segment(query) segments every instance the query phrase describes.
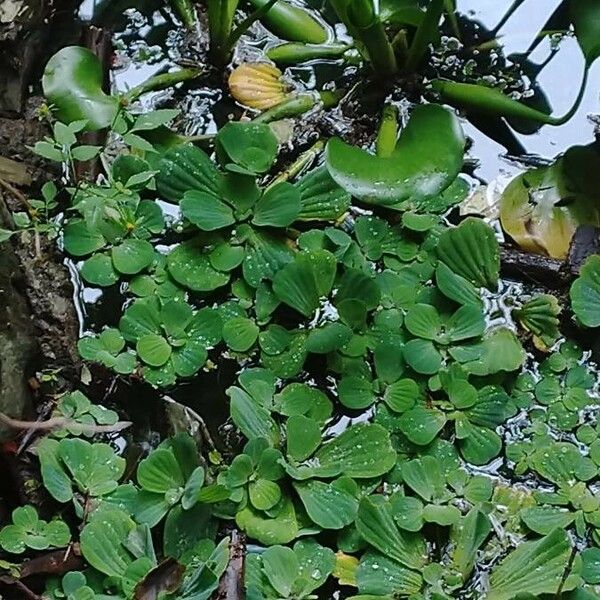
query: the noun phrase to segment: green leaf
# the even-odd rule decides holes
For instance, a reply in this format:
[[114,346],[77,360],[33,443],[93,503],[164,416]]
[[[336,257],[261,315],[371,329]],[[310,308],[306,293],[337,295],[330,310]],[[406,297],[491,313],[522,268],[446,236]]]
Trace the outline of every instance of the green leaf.
[[567,534],[563,531],[558,529],[545,537],[536,541],[524,542],[511,553],[496,567],[492,571],[490,577],[490,588],[487,596],[487,600],[510,600],[521,594],[539,595],[544,594],[556,594],[560,588],[564,591],[568,591],[573,588],[576,582],[569,578],[563,583],[563,577],[568,564],[571,553],[571,547]]
[[255,174],[267,172],[271,167],[276,157],[278,148],[278,142],[276,137],[269,126],[261,123],[243,122],[230,122],[220,129],[216,140],[218,149],[234,163],[243,169]]
[[105,247],[106,241],[100,233],[90,230],[83,220],[71,220],[65,225],[64,232],[64,242],[65,250],[70,254],[77,257],[85,256]]
[[338,382],[338,393],[341,404],[346,407],[354,410],[358,410],[367,408],[375,402],[376,398],[372,382],[364,377],[356,376],[345,376]]
[[137,470],[137,480],[141,487],[146,491],[163,494],[171,490],[183,487],[185,482],[179,465],[172,451],[164,448],[157,448],[146,458],[139,463]]
[[571,286],[570,295],[573,310],[579,321],[586,327],[596,327],[600,326],[600,256],[593,255],[588,258],[581,268],[579,276]]
[[485,287],[493,291],[497,289],[500,265],[499,245],[492,228],[480,219],[470,217],[461,223],[458,227],[446,230],[440,237],[437,249],[438,257],[453,271],[477,287]]
[[403,414],[399,420],[399,425],[401,430],[410,441],[418,445],[423,446],[430,444],[436,437],[446,424],[446,417],[443,412],[433,409],[428,409],[420,407],[416,407]]
[[323,327],[314,329],[310,332],[306,343],[306,347],[309,352],[320,354],[326,354],[341,348],[350,341],[352,334],[351,329],[342,323],[336,322],[326,323]]
[[279,441],[279,433],[277,425],[272,418],[268,409],[261,405],[250,395],[243,390],[237,387],[230,387],[227,391],[227,395],[231,398],[230,407],[231,418],[235,424],[249,440],[256,438],[265,438],[271,440],[274,445]]
[[305,316],[310,317],[319,306],[321,297],[328,295],[333,286],[337,265],[335,257],[327,251],[322,250],[311,252],[303,252],[297,255],[293,261],[281,269],[275,276],[273,282],[273,290],[279,299]]
[[406,200],[418,202],[438,195],[454,181],[462,168],[465,139],[458,120],[454,114],[438,105],[418,106],[413,112],[409,123],[403,132],[392,155],[388,158],[380,158],[347,144],[336,138],[329,141],[326,151],[326,166],[333,179],[350,194],[366,202],[392,207]]
[[270,583],[277,592],[284,598],[289,597],[299,570],[299,565],[298,560],[293,550],[289,548],[281,546],[274,546],[266,550],[262,555],[262,561],[263,569]]
[[361,596],[354,598],[377,599],[418,596],[423,584],[423,580],[417,572],[407,569],[388,557],[379,553],[367,552],[361,559],[356,575],[357,583]]
[[80,273],[84,280],[90,284],[102,287],[107,287],[115,284],[119,279],[119,275],[115,269],[111,257],[107,254],[96,254],[85,261],[80,269]]
[[417,373],[428,375],[434,375],[439,371],[442,365],[442,358],[439,352],[431,341],[420,339],[416,339],[408,342],[403,348],[403,354],[406,361]]
[[259,510],[266,511],[272,509],[281,499],[282,495],[280,487],[277,483],[264,479],[258,479],[250,483],[249,488],[249,493],[250,501],[253,507]]
[[130,552],[124,547],[130,533],[135,529],[135,522],[124,512],[113,508],[103,510],[84,527],[80,537],[81,551],[85,559],[93,568],[110,577],[122,578],[125,574],[126,570],[134,559]]
[[79,161],[86,161],[90,160],[98,155],[102,149],[102,146],[82,145],[76,147],[71,150],[71,155],[74,160]]
[[237,525],[250,537],[265,545],[284,544],[288,543],[298,536],[299,526],[293,504],[289,498],[284,497],[282,505],[277,515],[273,518],[268,517],[264,513],[256,511],[250,507],[247,507],[238,512],[235,517]]
[[310,457],[320,444],[321,440],[321,429],[318,423],[314,419],[301,415],[295,415],[288,418],[286,427],[287,435],[287,453],[290,458],[296,461],[303,461]]
[[337,437],[319,448],[311,461],[312,465],[303,465],[291,473],[294,478],[305,479],[316,477],[336,477],[343,474],[356,479],[372,478],[382,475],[392,468],[396,460],[396,454],[391,445],[388,431],[376,424],[358,424],[350,427]]
[[523,509],[521,512],[521,518],[528,528],[537,533],[542,535],[546,535],[557,529],[561,529],[566,530],[569,525],[574,521],[576,515],[567,509],[549,506],[536,506]]
[[301,209],[297,219],[303,221],[334,221],[341,217],[350,207],[351,199],[350,195],[337,184],[330,176],[325,166],[321,166],[311,170],[302,177],[295,185],[300,193]]
[[268,189],[258,201],[255,206],[252,222],[258,226],[283,227],[287,227],[293,223],[299,215],[301,207],[300,193],[298,189],[289,183],[285,182]]
[[169,272],[176,282],[194,291],[200,292],[211,291],[223,286],[229,282],[230,274],[213,269],[207,252],[207,248],[200,239],[182,243],[167,255],[167,263]]
[[223,339],[230,349],[237,352],[246,352],[254,345],[258,337],[259,329],[257,325],[250,319],[243,317],[238,317],[226,321],[223,327]]
[[203,231],[213,231],[227,227],[235,223],[235,218],[232,209],[225,203],[211,195],[197,190],[190,190],[185,193],[181,201],[180,205],[183,216]]
[[600,57],[600,11],[597,3],[592,0],[570,0],[569,7],[575,30],[575,34],[586,59],[586,64],[588,68]]
[[523,304],[520,308],[513,311],[513,315],[526,330],[531,332],[535,337],[539,339],[538,346],[540,342],[546,348],[550,347],[560,338],[559,325],[559,316],[561,309],[558,299],[552,295],[546,294],[540,294]]
[[112,248],[112,256],[114,267],[121,273],[129,275],[133,275],[138,273],[150,265],[154,259],[154,248],[147,240],[127,239],[119,245]]
[[311,520],[324,529],[340,529],[351,524],[355,519],[358,508],[358,499],[338,483],[326,483],[313,480],[305,482],[295,482],[294,487],[300,498]]
[[153,367],[161,367],[168,361],[171,355],[172,349],[168,342],[161,336],[153,334],[143,336],[139,339],[136,345],[137,352],[141,359],[147,364]]
[[395,412],[399,413],[403,413],[411,409],[421,396],[418,384],[413,379],[402,379],[386,387],[383,400],[388,407]]
[[356,526],[360,535],[383,555],[408,568],[418,570],[424,566],[426,558],[426,549],[423,537],[419,534],[404,532],[399,530],[392,516],[389,504],[383,496],[369,496],[360,501],[356,522]]
[[220,190],[222,176],[209,156],[193,144],[177,144],[162,156],[158,164],[159,173],[156,179],[158,193],[168,201],[177,203],[181,201],[187,191],[194,190],[218,199],[221,197]]
[[48,101],[55,106],[57,110],[56,117],[65,123],[70,123],[80,120],[86,120],[85,128],[92,131],[105,128],[111,125],[116,117],[118,109],[118,99],[105,94],[102,88],[104,74],[100,61],[96,55],[86,48],[75,46],[68,46],[60,50],[50,58],[45,68],[42,83],[44,94]]
[[596,548],[588,548],[581,553],[582,561],[582,577],[587,584],[600,584],[600,549]]
[[477,560],[477,552],[489,535],[492,530],[492,525],[488,516],[474,506],[460,522],[452,527],[451,538],[455,545],[452,554],[452,564],[462,575],[463,582],[467,581],[472,572]]
[[414,532],[420,531],[424,525],[423,514],[423,503],[417,498],[410,496],[403,496],[395,494],[390,498],[392,514],[398,526],[403,530]]

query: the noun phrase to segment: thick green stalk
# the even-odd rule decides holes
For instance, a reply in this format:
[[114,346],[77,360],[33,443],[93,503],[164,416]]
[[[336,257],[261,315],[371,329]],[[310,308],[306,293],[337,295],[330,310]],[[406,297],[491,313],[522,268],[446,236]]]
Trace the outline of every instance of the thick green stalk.
[[234,17],[240,0],[208,0],[207,4],[208,12],[211,54],[216,57],[222,56],[222,49],[226,44],[232,30]]
[[386,158],[391,156],[395,149],[397,143],[398,133],[398,109],[393,105],[386,105],[384,109],[376,141],[376,153],[379,158]]
[[[329,33],[323,24],[319,21],[307,10],[291,4],[283,0],[279,0],[268,13],[260,19],[266,27],[285,40],[316,44],[322,44],[328,41]],[[266,5],[269,0],[248,0],[255,8],[260,9]]]
[[245,34],[254,23],[262,18],[269,13],[269,12],[279,0],[267,0],[267,2],[257,10],[252,13],[241,22],[229,35],[224,45],[221,50],[221,59],[227,60],[241,36]]
[[313,146],[301,154],[289,167],[270,182],[266,189],[266,191],[279,184],[286,182],[295,177],[306,167],[312,163],[319,154],[321,154],[325,147],[325,142],[322,140],[318,140]]
[[351,45],[343,44],[337,44],[317,45],[297,43],[286,43],[270,48],[266,53],[267,57],[279,65],[287,66],[297,64],[316,59],[327,58],[338,58],[351,48]]
[[170,3],[173,9],[177,14],[185,26],[189,29],[194,29],[197,23],[197,16],[191,0],[170,0]]
[[456,15],[456,8],[454,0],[444,0],[446,14],[453,30],[455,37],[460,40],[460,30],[458,22]]
[[372,0],[353,0],[347,8],[348,17],[354,26],[366,50],[373,69],[378,76],[385,77],[396,74],[398,70],[397,60],[390,42],[387,36],[383,25],[375,11]]
[[145,93],[164,89],[185,81],[197,78],[204,72],[200,69],[179,69],[181,70],[161,74],[154,76],[137,86],[128,91],[123,97],[128,102],[134,101],[140,96]]
[[294,96],[271,108],[254,119],[254,122],[268,123],[286,118],[293,118],[302,115],[321,103],[324,108],[330,108],[336,105],[343,95],[343,92],[333,92],[325,91],[323,92],[305,93]]
[[404,69],[408,73],[412,73],[416,71],[423,59],[427,51],[429,44],[437,37],[440,19],[444,9],[445,0],[432,0],[428,7],[425,17],[416,32],[408,54]]
[[436,80],[432,82],[433,89],[439,92],[443,99],[449,103],[467,109],[502,117],[513,117],[530,120],[535,122],[557,126],[565,124],[572,118],[579,108],[584,96],[590,70],[586,69],[578,95],[571,109],[561,117],[554,117],[510,98],[498,90],[474,84],[459,83],[445,80]]

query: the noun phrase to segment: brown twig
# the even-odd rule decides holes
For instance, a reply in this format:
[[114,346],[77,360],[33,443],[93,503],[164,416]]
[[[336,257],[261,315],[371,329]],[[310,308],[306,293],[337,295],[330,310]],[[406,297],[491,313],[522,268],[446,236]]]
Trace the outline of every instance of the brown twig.
[[121,431],[131,426],[133,422],[125,421],[118,422],[112,425],[101,425],[85,424],[63,417],[54,417],[44,421],[25,421],[11,418],[5,414],[0,412],[0,422],[10,427],[17,429],[40,430],[47,430],[60,429],[69,427],[76,428],[83,433],[109,433]]
[[240,600],[245,597],[244,590],[244,575],[246,548],[244,535],[235,529],[231,531],[230,538],[229,553],[230,557],[228,566],[221,579],[218,590],[215,596],[215,600]]
[[25,195],[16,188],[6,181],[0,177],[0,186],[2,187],[14,197],[21,202],[30,215],[33,211],[33,208],[29,202]]

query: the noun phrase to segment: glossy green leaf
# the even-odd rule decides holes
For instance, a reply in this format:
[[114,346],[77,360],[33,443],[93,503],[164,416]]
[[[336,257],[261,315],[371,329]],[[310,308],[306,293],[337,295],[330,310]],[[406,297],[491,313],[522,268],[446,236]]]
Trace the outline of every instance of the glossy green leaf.
[[326,165],[333,179],[350,194],[366,202],[392,207],[400,202],[408,200],[419,202],[439,194],[455,180],[462,166],[465,141],[458,119],[450,112],[438,105],[418,106],[413,112],[409,123],[403,132],[393,153],[389,158],[379,158],[360,149],[348,145],[335,137],[328,143],[326,153]]
[[600,326],[600,256],[590,256],[581,268],[579,276],[571,286],[570,295],[573,310],[579,321],[586,327],[596,327]]
[[183,216],[200,229],[204,231],[212,231],[224,228],[234,224],[235,220],[232,209],[225,203],[212,195],[196,190],[189,190],[183,196],[180,205]]
[[300,214],[301,204],[300,192],[291,184],[284,182],[277,185],[267,190],[255,205],[254,214],[252,221],[256,226],[286,227],[292,224]]
[[469,217],[456,228],[446,230],[440,238],[437,249],[440,259],[453,271],[478,287],[486,287],[492,291],[496,289],[499,275],[500,263],[499,245],[492,228],[479,219]]
[[66,124],[81,120],[87,121],[86,128],[91,131],[109,127],[113,122],[118,112],[118,98],[104,94],[102,87],[104,75],[100,61],[96,55],[88,49],[77,46],[67,46],[58,51],[47,63],[42,80],[44,94],[50,103],[57,108],[57,117]]
[[585,56],[588,67],[597,59],[600,57],[600,9],[597,3],[592,0],[570,0],[569,5],[570,12],[575,28],[575,34]]
[[319,526],[325,529],[341,529],[354,521],[358,508],[358,499],[338,483],[327,483],[313,480],[304,482],[295,482],[294,487],[300,498],[311,520]]

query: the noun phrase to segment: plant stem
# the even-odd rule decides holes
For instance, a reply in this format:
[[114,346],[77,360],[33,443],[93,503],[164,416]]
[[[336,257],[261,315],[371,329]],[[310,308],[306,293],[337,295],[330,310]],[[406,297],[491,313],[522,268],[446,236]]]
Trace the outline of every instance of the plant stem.
[[241,22],[229,35],[221,51],[221,58],[225,58],[229,56],[235,45],[239,40],[243,34],[247,32],[252,25],[266,15],[278,0],[269,0],[266,4],[252,13]]
[[376,153],[379,158],[386,158],[391,156],[396,146],[398,134],[398,110],[396,106],[392,105],[385,105],[376,141]]
[[196,12],[191,0],[170,0],[170,3],[177,14],[186,27],[191,30],[196,26],[197,20]]
[[123,96],[127,104],[135,100],[145,93],[164,89],[185,81],[196,78],[203,73],[203,69],[181,69],[176,71],[155,75],[139,85],[134,87]]
[[276,185],[286,182],[299,174],[304,168],[312,163],[315,159],[325,148],[325,142],[322,140],[318,140],[313,146],[304,152],[285,170],[272,180],[266,188],[265,191],[267,191]]
[[394,51],[385,31],[384,27],[375,11],[371,0],[353,0],[348,9],[348,15],[366,49],[372,67],[376,74],[382,78],[396,74],[398,70],[397,60]]
[[492,31],[492,34],[495,36],[509,20],[525,1],[526,0],[515,0],[511,6],[496,26]]
[[589,68],[590,67],[586,66],[581,84],[578,95],[572,107],[566,114],[559,118],[553,117],[551,121],[551,125],[559,126],[564,124],[568,122],[577,112],[580,107],[585,95],[586,90],[589,77]]
[[254,122],[264,123],[268,123],[286,118],[292,118],[304,114],[321,102],[324,108],[330,108],[337,105],[343,95],[343,92],[338,92],[324,91],[319,93],[306,93],[297,95],[269,109],[254,119]]
[[429,45],[434,38],[437,31],[440,19],[444,9],[444,4],[445,0],[432,0],[428,7],[427,12],[424,19],[416,31],[412,44],[409,50],[407,59],[403,70],[408,73],[414,73],[423,59]]
[[455,36],[460,40],[460,31],[457,18],[456,17],[456,9],[455,4],[453,0],[444,0],[445,8],[446,12]]

